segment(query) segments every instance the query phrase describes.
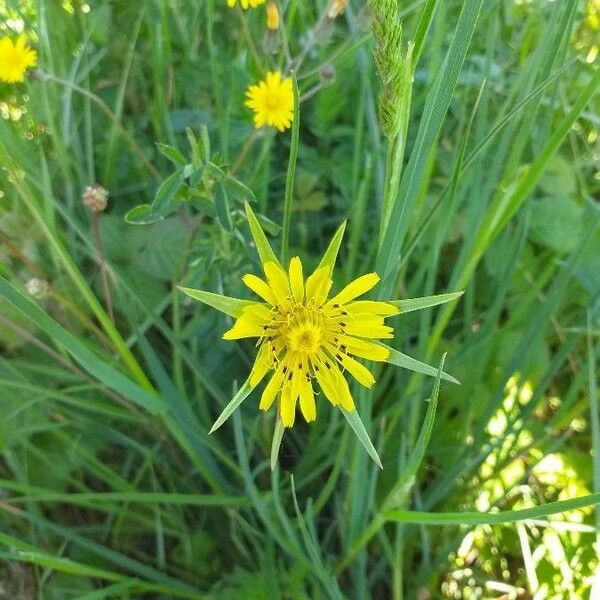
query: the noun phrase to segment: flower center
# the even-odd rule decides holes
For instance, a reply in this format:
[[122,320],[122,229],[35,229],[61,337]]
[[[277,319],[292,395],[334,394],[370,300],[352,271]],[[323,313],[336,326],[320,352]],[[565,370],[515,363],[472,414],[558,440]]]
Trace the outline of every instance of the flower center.
[[307,355],[315,354],[320,350],[323,339],[323,319],[305,308],[297,306],[295,311],[288,316],[289,320],[284,334],[287,339],[287,346],[293,352],[297,352]]
[[277,94],[271,93],[266,95],[266,97],[265,102],[268,109],[272,110],[276,110],[279,106],[279,98]]

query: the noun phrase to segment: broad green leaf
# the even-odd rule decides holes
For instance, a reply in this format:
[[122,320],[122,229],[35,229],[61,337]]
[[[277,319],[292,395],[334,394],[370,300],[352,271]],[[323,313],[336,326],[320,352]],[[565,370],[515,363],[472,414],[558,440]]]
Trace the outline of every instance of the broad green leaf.
[[165,215],[161,215],[154,212],[152,206],[148,204],[142,204],[132,208],[125,214],[124,218],[127,223],[131,225],[146,225],[155,223],[163,219]]
[[[389,350],[390,354],[386,362],[410,370],[430,376],[436,377],[438,373],[438,369],[432,366],[417,360],[396,350],[385,344],[381,343],[379,344]],[[457,379],[442,371],[441,377],[443,380],[460,385],[460,383]]]
[[278,414],[277,416],[272,442],[270,458],[271,470],[274,470],[276,465],[283,436],[285,428]]
[[237,318],[242,314],[243,308],[254,303],[248,300],[244,300],[195,289],[177,286],[179,290],[192,298],[201,302],[232,317]]
[[333,271],[346,226],[347,221],[344,221],[339,227],[333,237],[317,268],[328,267]]
[[224,180],[224,184],[226,185],[233,197],[239,200],[247,200],[251,201],[256,202],[256,198],[254,194],[251,189],[241,182],[233,177],[229,176]]
[[223,424],[248,396],[251,392],[253,388],[250,385],[250,376],[234,396],[233,398],[225,408],[212,427],[209,433],[211,434],[223,425]]
[[452,293],[429,296],[409,299],[395,300],[389,301],[387,302],[399,308],[402,314],[435,306],[458,299],[465,292],[461,291]]
[[5,279],[0,276],[0,297],[4,298],[37,327],[43,331],[56,343],[62,346],[82,368],[105,385],[153,414],[163,414],[166,410],[166,406],[162,398],[142,388],[95,354],[83,343],[52,318],[33,301]]
[[183,184],[183,169],[179,169],[165,180],[163,182],[159,187],[156,193],[152,206],[153,214],[161,215],[169,210],[171,203],[175,196],[180,190]]
[[158,150],[176,166],[179,167],[183,167],[186,165],[187,161],[186,157],[175,147],[171,145],[160,143],[156,144]]
[[245,205],[245,209],[252,236],[254,241],[262,264],[269,262],[274,262],[281,266],[280,263],[272,249],[256,216],[249,204],[246,201]]
[[357,411],[348,411],[340,407],[342,413],[355,433],[359,441],[372,459],[379,468],[383,469],[382,463],[376,450],[372,443],[359,415]]

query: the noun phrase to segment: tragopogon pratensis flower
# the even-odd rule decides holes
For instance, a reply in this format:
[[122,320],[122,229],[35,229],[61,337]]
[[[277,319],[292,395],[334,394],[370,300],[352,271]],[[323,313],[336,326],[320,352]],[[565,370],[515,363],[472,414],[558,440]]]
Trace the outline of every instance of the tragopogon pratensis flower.
[[276,127],[281,132],[291,127],[294,113],[294,99],[292,82],[291,78],[282,78],[281,72],[268,72],[265,79],[257,84],[249,86],[246,93],[247,99],[245,104],[254,111],[254,124],[257,129],[265,125]]
[[[265,3],[266,0],[239,0],[240,5],[242,9],[246,10],[249,8],[255,8]],[[227,4],[229,7],[233,7],[237,4],[238,0],[227,0]]]
[[317,268],[306,278],[300,257],[293,257],[286,270],[275,255],[250,206],[246,203],[246,212],[252,235],[262,263],[264,278],[248,273],[241,280],[257,296],[259,300],[243,300],[190,288],[179,288],[187,295],[234,318],[234,324],[222,337],[227,340],[254,339],[258,348],[254,364],[248,378],[214,424],[211,433],[219,427],[264,379],[265,384],[258,407],[266,412],[277,402],[279,421],[282,427],[292,427],[295,421],[297,404],[307,423],[314,421],[317,413],[316,398],[319,393],[342,412],[375,462],[381,466],[377,452],[369,440],[356,410],[346,373],[363,386],[370,388],[376,383],[373,374],[359,359],[382,361],[457,383],[451,376],[405,355],[379,341],[393,337],[393,328],[385,323],[385,319],[401,312],[422,309],[457,299],[462,293],[448,294],[390,302],[358,299],[372,289],[380,279],[375,272],[357,278],[336,293],[331,294],[333,269],[345,228],[345,222],[337,231]]
[[24,81],[25,75],[27,69],[35,66],[37,62],[37,52],[26,45],[26,36],[22,34],[17,37],[15,43],[11,38],[7,36],[0,38],[0,80],[9,83],[19,83]]

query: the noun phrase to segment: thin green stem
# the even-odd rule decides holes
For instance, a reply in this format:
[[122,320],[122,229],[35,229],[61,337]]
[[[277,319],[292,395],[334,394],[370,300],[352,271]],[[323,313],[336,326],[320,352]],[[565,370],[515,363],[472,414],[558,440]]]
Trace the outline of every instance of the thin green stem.
[[292,126],[292,134],[289,160],[286,181],[283,222],[282,231],[282,240],[281,259],[283,264],[287,263],[289,256],[289,238],[291,219],[294,187],[295,171],[298,151],[300,122],[299,109],[299,92],[295,73],[291,71],[290,76],[292,81],[294,100],[294,114]]

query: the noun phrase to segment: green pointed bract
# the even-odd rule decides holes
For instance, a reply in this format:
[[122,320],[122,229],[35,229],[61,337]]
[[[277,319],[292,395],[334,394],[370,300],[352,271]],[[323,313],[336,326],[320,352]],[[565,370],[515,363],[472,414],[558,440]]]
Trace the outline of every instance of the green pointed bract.
[[393,305],[400,309],[400,314],[419,310],[443,304],[457,299],[463,295],[464,291],[457,292],[423,297],[409,299],[395,300],[388,301],[388,303]]
[[333,271],[346,227],[347,221],[344,221],[339,227],[333,237],[317,268],[329,267],[331,272]]
[[201,290],[177,286],[179,290],[192,298],[201,302],[217,310],[234,318],[241,316],[243,308],[254,303],[254,302],[221,295]]
[[276,419],[275,427],[273,436],[271,449],[270,460],[271,470],[274,470],[277,463],[280,448],[285,428],[279,416],[279,414]]
[[209,433],[211,434],[224,424],[225,422],[242,403],[246,399],[253,389],[250,384],[250,376],[238,391],[233,398],[225,408],[212,427]]
[[361,444],[378,467],[383,470],[382,464],[376,449],[371,441],[357,410],[348,411],[340,407],[341,411],[353,430]]
[[282,266],[281,265],[277,257],[273,251],[261,226],[255,214],[247,201],[245,204],[245,210],[252,236],[262,264],[269,262],[275,262],[277,265]]
[[[383,343],[379,342],[380,345],[388,350],[390,354],[386,362],[416,372],[430,376],[436,377],[438,374],[438,369],[432,366],[417,360],[390,347]],[[442,371],[441,377],[443,380],[460,385],[460,382],[452,376]]]

